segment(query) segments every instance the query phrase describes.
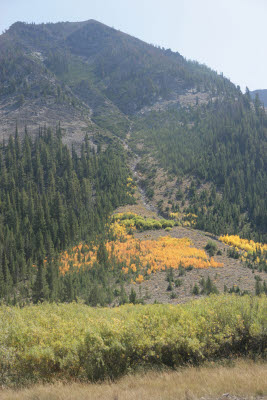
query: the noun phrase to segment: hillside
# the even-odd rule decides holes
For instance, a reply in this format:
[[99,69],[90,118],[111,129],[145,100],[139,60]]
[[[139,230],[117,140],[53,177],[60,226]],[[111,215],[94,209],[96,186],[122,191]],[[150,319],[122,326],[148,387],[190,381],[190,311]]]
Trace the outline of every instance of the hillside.
[[[195,88],[200,92],[211,90],[215,93],[219,91],[233,91],[234,86],[230,82],[203,66],[185,60],[180,54],[157,48],[92,20],[80,23],[36,24],[15,23],[0,37],[1,63],[0,72],[1,94],[0,98],[3,121],[1,131],[7,134],[10,126],[14,129],[15,120],[24,127],[25,123],[32,126],[61,121],[63,127],[74,134],[70,135],[74,140],[81,129],[87,129],[93,133],[99,126],[121,135],[126,133],[128,126],[128,115],[132,115],[144,107],[166,100],[179,103],[179,96],[186,94],[190,89]],[[69,126],[71,117],[74,125]],[[72,127],[75,126],[75,135]]]
[[65,22],[42,24],[14,23],[0,38],[0,224],[0,399],[96,398],[129,399],[200,399],[263,400],[266,393],[267,301],[267,113],[259,98],[247,90],[245,94],[225,77],[170,50],[154,46],[93,20],[75,23]]
[[173,212],[187,213],[191,212],[198,216],[197,227],[216,234],[225,233],[240,234],[245,237],[254,237],[260,241],[266,241],[266,181],[267,119],[263,108],[259,106],[255,112],[245,96],[239,94],[235,99],[227,98],[221,99],[193,108],[170,109],[162,111],[153,110],[136,118],[129,140],[130,146],[139,156],[139,161],[136,167],[140,174],[142,184],[154,205],[166,216]]
[[267,107],[267,89],[261,89],[263,90],[259,90],[251,91],[251,94],[252,98],[255,98],[256,94],[258,94],[260,101],[265,105],[263,106]]
[[[267,115],[258,100],[253,101],[249,93],[244,94],[227,79],[197,62],[188,61],[181,55],[170,50],[156,47],[93,20],[74,23],[36,24],[14,23],[0,38],[0,130],[4,140],[0,150],[1,211],[0,266],[0,296],[8,303],[51,300],[66,301],[81,299],[91,305],[119,304],[134,299],[143,302],[182,302],[196,295],[214,291],[265,293],[266,252],[262,244],[266,241],[267,214],[266,210],[267,168],[266,161]],[[126,214],[134,209],[139,225],[121,235],[113,231],[112,213]],[[137,260],[134,251],[131,256],[134,262],[117,257],[109,250],[115,248],[119,251],[124,243],[146,249],[146,258]],[[167,246],[170,256],[179,259],[182,273],[177,262],[168,264],[169,272],[162,269],[165,260],[161,258],[163,244]],[[220,242],[218,237],[238,237],[238,245]],[[251,240],[248,256],[240,245],[241,237]],[[211,238],[217,254],[209,255],[208,243]],[[159,252],[161,264],[155,262],[152,249]],[[170,239],[159,239],[169,234]]]
[[[185,59],[178,53],[155,47],[93,20],[76,23],[36,24],[15,23],[0,38],[0,102],[1,132],[4,138],[15,132],[16,124],[21,132],[26,124],[30,133],[38,132],[39,126],[56,126],[60,120],[64,143],[80,145],[86,132],[91,145],[109,143],[119,137],[128,151],[129,166],[139,157],[137,168],[142,169],[143,177],[142,184],[154,207],[166,214],[178,211],[195,213],[200,217],[198,227],[214,233],[236,233],[262,241],[266,240],[266,125],[266,115],[259,104],[254,111],[249,94],[244,95],[227,79],[202,65]],[[166,185],[165,193],[158,193],[157,184],[162,188]],[[195,189],[198,196],[191,196]],[[163,184],[161,176],[165,176]]]

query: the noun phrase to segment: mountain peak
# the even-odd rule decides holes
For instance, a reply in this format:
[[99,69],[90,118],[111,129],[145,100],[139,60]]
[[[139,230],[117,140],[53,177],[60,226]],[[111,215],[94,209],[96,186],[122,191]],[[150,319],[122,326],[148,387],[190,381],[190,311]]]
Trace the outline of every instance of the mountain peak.
[[[185,60],[180,54],[151,45],[93,19],[78,22],[65,22],[34,24],[19,21],[13,24],[5,34],[0,36],[0,59],[3,70],[0,74],[1,93],[0,100],[7,104],[14,104],[15,109],[21,103],[16,99],[23,98],[29,102],[29,109],[23,117],[24,125],[28,120],[29,110],[34,108],[33,103],[41,102],[47,109],[49,102],[56,102],[65,111],[57,116],[58,119],[65,119],[64,115],[70,116],[69,104],[79,104],[80,108],[87,107],[86,113],[103,128],[114,129],[113,118],[107,117],[116,114],[121,126],[127,126],[125,115],[135,114],[144,109],[167,105],[180,106],[180,96],[187,96],[187,104],[195,104],[197,92],[198,101],[206,101],[210,94],[234,90],[234,86],[231,82],[202,65]],[[19,118],[23,115],[24,106],[20,105]],[[37,125],[46,122],[42,118]],[[8,118],[7,129],[12,119]],[[45,110],[50,116],[52,111]]]

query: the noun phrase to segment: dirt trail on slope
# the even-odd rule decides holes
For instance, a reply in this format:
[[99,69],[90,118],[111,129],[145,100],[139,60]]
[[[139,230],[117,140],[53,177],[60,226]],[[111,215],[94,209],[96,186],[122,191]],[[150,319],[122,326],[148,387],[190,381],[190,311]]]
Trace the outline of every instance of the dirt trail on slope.
[[156,207],[152,205],[148,198],[147,197],[145,191],[140,184],[142,179],[142,175],[140,173],[137,169],[137,164],[141,161],[141,157],[132,150],[129,146],[129,142],[128,142],[131,136],[132,130],[133,122],[131,122],[130,125],[128,132],[126,136],[126,139],[121,139],[122,144],[128,156],[129,163],[128,161],[128,163],[136,182],[137,188],[140,195],[140,196],[139,200],[146,210],[154,213],[158,214],[158,211]]

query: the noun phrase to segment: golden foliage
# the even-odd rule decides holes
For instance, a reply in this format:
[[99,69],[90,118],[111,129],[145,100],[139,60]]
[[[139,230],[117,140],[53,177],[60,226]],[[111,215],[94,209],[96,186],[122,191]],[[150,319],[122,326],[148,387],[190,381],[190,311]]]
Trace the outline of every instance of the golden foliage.
[[197,215],[193,214],[194,213],[183,214],[179,212],[170,212],[169,215],[170,218],[176,221],[178,221],[185,227],[195,226],[197,222]]
[[[140,284],[143,280],[143,275],[149,275],[158,271],[162,271],[168,268],[178,269],[180,265],[185,268],[191,267],[198,268],[222,267],[224,264],[216,262],[213,258],[209,258],[204,250],[198,249],[192,246],[192,242],[187,238],[180,239],[169,237],[161,237],[157,240],[139,240],[129,235],[123,237],[125,241],[116,240],[107,242],[106,246],[109,256],[116,260],[117,263],[121,263],[122,267],[122,272],[126,274],[130,273],[136,275],[136,282]],[[71,257],[66,251],[62,255],[60,265],[60,271],[64,274],[71,266],[79,268],[83,266],[91,267],[96,260],[97,248],[89,251],[87,245],[82,248],[86,250],[79,258],[79,252],[83,245],[80,245],[73,248]]]
[[255,242],[252,240],[242,239],[237,235],[226,235],[224,236],[220,236],[219,240],[232,247],[241,254],[241,260],[244,261],[249,260],[249,262],[253,262],[254,264],[258,264],[263,263],[267,264],[267,245],[259,242]]
[[135,192],[136,186],[134,183],[132,178],[130,177],[128,177],[127,180],[127,193],[130,197],[134,197],[133,196]]
[[[139,240],[128,234],[129,229],[134,230],[137,219],[141,218],[138,214],[130,213],[120,213],[113,215],[109,230],[113,239],[106,243],[106,248],[110,259],[117,264],[119,264],[123,275],[131,274],[136,283],[140,283],[144,280],[144,276],[148,276],[158,271],[163,271],[169,268],[177,269],[181,266],[185,268],[191,267],[198,268],[222,267],[224,264],[216,262],[213,258],[209,258],[204,250],[193,247],[193,243],[187,238],[180,239],[169,237],[161,237],[156,240]],[[89,268],[97,261],[97,246],[90,249],[87,245],[80,244],[72,248],[70,252],[66,251],[61,254],[60,265],[60,272],[63,274],[72,269]],[[186,216],[191,219],[197,217],[191,213]]]
[[110,226],[110,230],[115,237],[120,240],[124,239],[127,235],[127,232],[126,227],[117,221],[114,221]]
[[267,244],[263,244],[258,242],[255,242],[251,240],[243,239],[236,235],[226,235],[224,236],[220,236],[219,240],[231,246],[236,247],[239,249],[244,250],[247,252],[254,252],[259,251],[263,253],[267,251]]

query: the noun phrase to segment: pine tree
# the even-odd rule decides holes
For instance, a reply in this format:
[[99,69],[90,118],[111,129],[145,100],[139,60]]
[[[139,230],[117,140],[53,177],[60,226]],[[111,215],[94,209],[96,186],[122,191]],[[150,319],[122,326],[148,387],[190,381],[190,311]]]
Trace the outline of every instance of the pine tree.
[[136,304],[136,298],[137,296],[135,291],[132,287],[131,290],[129,297],[129,302],[133,304]]
[[194,295],[199,295],[200,291],[199,292],[199,288],[197,284],[195,284],[193,288],[192,293]]
[[46,273],[43,262],[38,263],[36,278],[34,284],[32,294],[32,299],[35,304],[39,302],[43,302],[49,298],[49,290],[46,277]]
[[103,241],[101,241],[98,248],[97,255],[97,261],[98,263],[106,266],[108,262],[108,253],[105,245]]
[[3,298],[5,294],[5,284],[3,270],[1,260],[0,263],[0,298]]

